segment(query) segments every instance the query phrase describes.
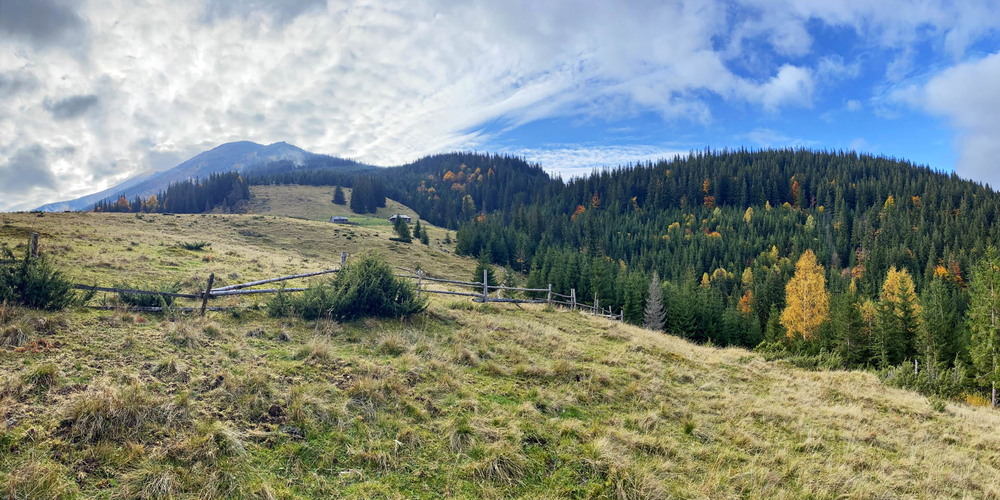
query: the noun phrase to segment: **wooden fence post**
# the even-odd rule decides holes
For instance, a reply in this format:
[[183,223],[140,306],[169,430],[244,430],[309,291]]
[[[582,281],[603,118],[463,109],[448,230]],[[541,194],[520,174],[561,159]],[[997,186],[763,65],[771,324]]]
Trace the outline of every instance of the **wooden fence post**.
[[207,302],[211,296],[211,292],[213,287],[215,278],[214,273],[211,273],[208,280],[208,285],[202,299],[202,303],[200,313],[201,316],[204,317],[206,312]]
[[342,268],[345,264],[347,259],[347,253],[346,251],[342,251],[341,254],[341,260],[340,264]]
[[486,304],[488,300],[488,270],[484,268],[483,275],[483,303]]
[[619,320],[621,322],[625,321],[624,320],[624,312],[623,307],[620,311]]
[[576,301],[576,295],[575,288],[571,288],[571,305],[572,311],[576,311],[577,306]]
[[423,272],[422,270],[418,270],[417,273],[417,296],[419,300],[421,293],[421,288]]
[[551,305],[552,299],[552,284],[548,284],[548,288],[547,303],[549,305]]
[[33,258],[38,258],[38,251],[39,233],[33,232],[30,239],[30,256]]
[[600,314],[599,311],[600,311],[599,306],[599,300],[597,292],[595,292],[594,297],[594,315],[596,316]]

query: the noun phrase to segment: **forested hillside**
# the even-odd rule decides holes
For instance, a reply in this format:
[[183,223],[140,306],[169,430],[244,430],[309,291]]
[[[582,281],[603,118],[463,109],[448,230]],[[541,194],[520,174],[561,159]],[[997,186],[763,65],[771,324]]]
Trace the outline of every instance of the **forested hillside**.
[[[523,273],[530,288],[554,284],[554,290],[622,309],[628,322],[645,323],[652,271],[659,273],[664,316],[652,326],[698,341],[768,348],[812,357],[810,362],[834,366],[899,366],[919,358],[928,366],[954,369],[949,376],[965,385],[974,362],[975,330],[968,311],[975,303],[975,274],[983,281],[992,271],[985,251],[1000,241],[1000,195],[985,186],[900,160],[853,153],[782,149],[759,151],[707,151],[604,171],[566,182],[549,177],[540,167],[511,156],[462,153],[435,155],[401,167],[344,171],[318,164],[311,168],[259,169],[249,180],[258,184],[285,183],[354,186],[359,199],[367,192],[378,200],[383,194],[413,208],[422,218],[441,226],[459,229],[457,251]],[[797,286],[805,296],[787,296]],[[931,370],[927,376],[945,377]]]
[[[917,361],[928,369],[901,371],[898,383],[952,396],[971,384],[985,384],[990,363],[976,359],[977,345],[994,345],[977,333],[969,307],[995,298],[975,296],[976,282],[989,281],[997,257],[986,258],[986,249],[1000,241],[1000,195],[987,187],[901,160],[846,152],[786,150],[703,152],[600,172],[566,182],[548,177],[541,168],[509,156],[452,154],[429,157],[406,166],[379,171],[389,196],[414,208],[425,220],[458,229],[458,251],[525,273],[531,288],[553,284],[558,293],[570,292],[623,310],[627,320],[643,324],[653,270],[661,276],[663,316],[651,326],[698,341],[759,347],[801,357],[801,362],[833,367],[872,366],[887,368]],[[802,290],[800,296],[789,296],[789,290]]]

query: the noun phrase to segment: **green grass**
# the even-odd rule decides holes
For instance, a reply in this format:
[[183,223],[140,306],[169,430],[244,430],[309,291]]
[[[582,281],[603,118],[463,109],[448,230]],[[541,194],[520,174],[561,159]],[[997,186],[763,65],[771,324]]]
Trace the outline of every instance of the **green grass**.
[[[53,347],[36,351],[0,348],[0,496],[17,498],[988,498],[1000,496],[1000,414],[992,410],[937,400],[886,386],[870,373],[808,371],[743,350],[702,347],[672,337],[579,314],[540,307],[466,307],[467,302],[435,297],[426,312],[405,320],[313,321],[270,318],[263,309],[198,318],[83,309],[47,314],[0,305],[0,329],[16,325],[32,340],[46,340]],[[43,249],[82,278],[190,280],[194,290],[209,271],[232,282],[320,268],[340,260],[329,224],[267,216],[130,216],[85,214],[3,214],[2,240],[15,243],[25,229],[43,230]],[[441,251],[436,271],[445,276],[467,276],[476,264]],[[394,255],[383,236],[358,236],[358,245],[379,246],[401,266],[413,257]],[[195,253],[175,247],[177,241],[213,241],[211,248]],[[173,259],[177,265],[145,268],[157,259]],[[432,247],[418,258],[432,263]],[[244,229],[263,236],[239,236]]]
[[251,186],[252,197],[249,210],[254,214],[276,215],[308,220],[327,222],[333,216],[347,216],[352,223],[362,227],[375,226],[383,226],[391,232],[392,225],[387,218],[398,213],[409,215],[416,220],[417,216],[413,210],[391,199],[387,200],[386,207],[378,208],[375,214],[357,214],[351,211],[349,207],[352,192],[351,188],[344,188],[347,205],[336,205],[332,203],[332,188],[319,186],[275,185]]

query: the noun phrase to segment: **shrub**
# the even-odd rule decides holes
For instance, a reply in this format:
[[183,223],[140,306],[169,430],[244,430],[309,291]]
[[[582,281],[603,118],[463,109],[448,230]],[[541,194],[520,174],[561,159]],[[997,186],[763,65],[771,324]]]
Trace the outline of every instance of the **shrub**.
[[0,260],[10,261],[5,264],[0,264],[0,303],[7,302],[37,309],[59,310],[71,305],[77,298],[70,282],[44,257],[31,258],[27,251],[23,259],[16,259],[12,251],[4,245],[0,254]]
[[924,395],[947,399],[958,399],[966,388],[966,375],[964,366],[960,363],[951,369],[943,369],[935,367],[923,367],[915,374],[912,364],[904,364],[886,369],[881,372],[881,378],[889,385],[918,392]]
[[283,288],[279,291],[267,302],[266,307],[269,316],[274,317],[286,317],[290,315],[292,311],[292,298],[284,290],[284,286]]
[[414,284],[396,277],[392,269],[384,259],[377,254],[369,253],[347,264],[334,280],[320,285],[312,286],[292,301],[292,309],[306,319],[316,319],[326,317],[348,320],[366,317],[400,317],[422,311],[426,306],[426,301],[417,298]]
[[207,247],[211,246],[211,243],[202,241],[203,242],[182,242],[177,245],[179,247],[187,250],[198,251],[205,249]]
[[[122,303],[136,307],[170,307],[174,302],[174,297],[167,295],[139,294],[123,292],[119,292],[118,296]],[[162,285],[154,290],[155,291],[166,293],[178,293],[180,289],[180,283],[174,283],[172,284]],[[127,284],[118,284],[115,288],[130,289],[140,289],[143,287],[134,287]]]

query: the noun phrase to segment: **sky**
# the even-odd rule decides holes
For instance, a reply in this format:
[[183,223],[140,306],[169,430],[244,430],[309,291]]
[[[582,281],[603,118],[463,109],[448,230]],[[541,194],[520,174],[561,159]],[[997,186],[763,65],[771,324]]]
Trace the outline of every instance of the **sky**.
[[0,0],[0,211],[23,210],[96,192],[148,170],[165,170],[202,151],[230,141],[288,142],[310,151],[385,165],[401,164],[436,152],[468,150],[517,154],[566,179],[608,167],[707,149],[793,147],[859,151],[907,160],[998,187],[1000,182],[1000,0],[678,0],[674,1],[318,0]]

